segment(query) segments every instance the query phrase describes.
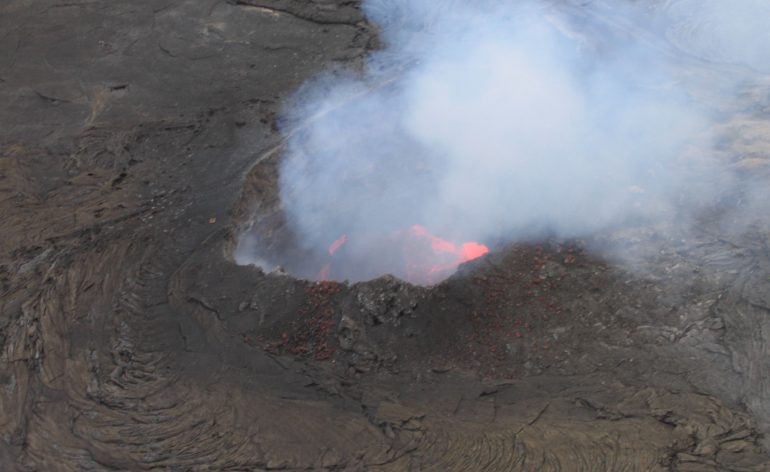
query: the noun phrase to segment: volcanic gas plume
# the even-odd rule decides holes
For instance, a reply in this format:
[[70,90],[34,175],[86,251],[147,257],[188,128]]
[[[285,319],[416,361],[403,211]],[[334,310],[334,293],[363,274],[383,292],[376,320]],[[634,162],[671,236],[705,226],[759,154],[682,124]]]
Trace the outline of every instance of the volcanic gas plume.
[[[712,201],[730,181],[709,152],[714,111],[692,98],[684,78],[673,74],[665,48],[656,42],[654,31],[663,22],[676,20],[676,10],[670,18],[652,17],[638,8],[601,5],[572,7],[569,3],[441,0],[401,1],[367,0],[362,5],[369,19],[378,26],[384,46],[369,55],[364,71],[334,70],[304,86],[288,104],[281,124],[286,140],[280,168],[280,194],[287,227],[305,257],[296,273],[310,277],[361,280],[389,273],[417,283],[436,283],[450,275],[459,264],[483,255],[494,244],[543,236],[580,237],[622,225],[675,218],[683,220]],[[609,15],[632,29],[652,31],[648,42],[604,28],[603,19]]]

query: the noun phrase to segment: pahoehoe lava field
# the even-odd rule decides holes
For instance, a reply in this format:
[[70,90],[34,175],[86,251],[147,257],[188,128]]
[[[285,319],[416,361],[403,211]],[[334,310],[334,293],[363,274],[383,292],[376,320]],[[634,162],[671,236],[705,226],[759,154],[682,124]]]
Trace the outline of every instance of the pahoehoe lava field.
[[270,471],[769,471],[770,460],[770,218],[762,212],[770,176],[770,68],[757,67],[770,57],[731,54],[735,47],[707,29],[720,16],[699,16],[697,1],[628,1],[651,15],[663,10],[679,16],[659,34],[636,26],[604,4],[621,2],[555,0],[543,3],[570,18],[569,34],[604,52],[600,39],[608,30],[667,58],[693,97],[720,117],[709,123],[716,156],[735,185],[697,215],[686,234],[670,230],[671,220],[635,222],[585,236],[489,240],[489,252],[465,263],[439,284],[416,285],[387,274],[358,282],[302,279],[290,270],[238,263],[236,255],[245,233],[262,242],[262,252],[302,257],[283,210],[279,175],[290,130],[281,127],[286,105],[306,81],[332,70],[362,71],[371,55],[385,47],[381,27],[369,19],[358,0],[3,0],[0,4],[0,434],[0,471]]

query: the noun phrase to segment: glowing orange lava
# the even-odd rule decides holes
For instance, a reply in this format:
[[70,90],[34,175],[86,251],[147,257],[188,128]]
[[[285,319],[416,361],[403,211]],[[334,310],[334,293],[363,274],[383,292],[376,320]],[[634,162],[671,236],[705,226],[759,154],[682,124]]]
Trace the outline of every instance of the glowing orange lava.
[[[347,234],[343,234],[343,235],[333,242],[332,242],[328,248],[328,252],[331,257],[347,242]],[[328,280],[331,272],[331,263],[326,263],[320,270],[317,275],[316,278],[322,281]]]
[[488,253],[489,249],[484,245],[474,242],[466,242],[461,246],[460,251],[460,263],[466,262],[480,257]]
[[[490,251],[485,245],[475,242],[465,242],[459,248],[453,243],[433,235],[420,225],[415,224],[411,228],[411,233],[415,236],[428,240],[431,248],[436,256],[427,267],[422,264],[411,264],[407,261],[408,272],[408,281],[434,283],[437,275],[446,274],[454,270],[461,264],[480,257]],[[451,259],[446,259],[447,254]]]
[[347,242],[347,234],[344,234],[336,240],[328,247],[328,251],[330,255],[332,255],[341,247]]
[[489,252],[488,248],[480,243],[472,242],[467,242],[461,245],[458,250],[455,244],[430,234],[425,228],[420,225],[416,224],[412,226],[411,230],[414,235],[425,238],[429,240],[432,248],[435,253],[450,253],[457,256],[456,265],[475,259]]
[[443,252],[450,253],[456,253],[455,244],[432,235],[423,227],[421,225],[415,224],[411,228],[413,235],[426,238],[429,241],[434,252],[439,253]]
[[[407,231],[396,232],[392,237],[388,238],[388,246],[403,258],[403,275],[409,282],[432,284],[443,279],[454,271],[459,265],[480,257],[490,251],[485,245],[475,242],[466,242],[459,245],[431,234],[425,227],[415,224]],[[335,255],[348,241],[348,234],[343,234],[328,246],[328,253],[330,257]],[[328,280],[335,264],[331,258],[316,275],[319,280]],[[339,256],[334,260],[340,260]]]

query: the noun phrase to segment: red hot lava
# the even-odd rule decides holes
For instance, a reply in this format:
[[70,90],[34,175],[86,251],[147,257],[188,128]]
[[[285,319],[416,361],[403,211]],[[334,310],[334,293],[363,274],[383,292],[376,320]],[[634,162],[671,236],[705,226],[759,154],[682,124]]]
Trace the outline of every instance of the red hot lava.
[[[396,232],[391,239],[392,247],[397,248],[402,259],[403,275],[411,283],[432,284],[444,279],[453,272],[461,264],[478,258],[490,251],[485,245],[475,242],[466,242],[459,245],[430,234],[422,225],[415,224],[407,231]],[[334,256],[348,241],[348,236],[344,234],[328,246],[328,252],[330,257]],[[329,262],[318,272],[317,279],[326,280],[330,277],[333,263]]]
[[[343,234],[328,247],[328,252],[330,256],[333,256],[337,250],[341,248],[347,241],[347,235]],[[331,269],[331,263],[327,263],[322,267],[317,276],[318,279],[323,281],[328,280],[330,275]]]
[[[405,255],[407,270],[407,279],[411,282],[432,284],[450,274],[461,264],[477,258],[489,252],[488,247],[476,242],[467,242],[459,245],[430,234],[422,225],[415,224],[410,229],[410,234],[417,244],[413,245],[405,251]],[[420,240],[429,242],[433,257],[414,252],[419,251],[421,247]]]
[[336,240],[330,245],[328,249],[329,255],[334,255],[335,252],[347,242],[347,236],[348,235],[344,234]]

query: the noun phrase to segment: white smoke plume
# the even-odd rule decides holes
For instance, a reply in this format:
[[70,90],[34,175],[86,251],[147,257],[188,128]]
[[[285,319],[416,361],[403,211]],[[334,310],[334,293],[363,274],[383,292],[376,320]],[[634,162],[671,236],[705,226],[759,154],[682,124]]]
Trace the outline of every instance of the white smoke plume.
[[666,18],[672,26],[669,30],[669,39],[686,52],[694,56],[717,62],[737,64],[750,67],[758,71],[770,72],[770,29],[768,25],[770,18],[770,3],[765,0],[740,0],[736,1],[712,0],[678,0],[666,2]]
[[[619,2],[574,5],[569,2],[418,0],[363,0],[364,12],[379,29],[385,47],[369,56],[365,72],[335,70],[305,85],[295,96],[286,112],[282,126],[288,137],[280,171],[281,198],[288,225],[303,249],[322,258],[330,244],[345,233],[346,268],[333,276],[358,280],[388,273],[405,276],[384,237],[417,224],[450,241],[477,241],[488,244],[548,236],[581,237],[630,223],[678,218],[706,205],[730,184],[727,171],[710,154],[715,109],[694,99],[678,66],[679,54],[703,56],[703,48],[718,55],[707,60],[746,62],[757,71],[770,64],[770,43],[751,49],[740,46],[754,35],[767,35],[765,24],[753,19],[741,27],[734,21],[765,8],[763,1],[744,1],[740,9],[722,0],[672,2],[652,9]],[[706,15],[687,38],[677,36],[672,25],[693,20],[686,15]],[[319,262],[311,257],[304,273],[311,274]]]

